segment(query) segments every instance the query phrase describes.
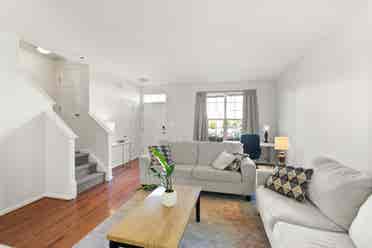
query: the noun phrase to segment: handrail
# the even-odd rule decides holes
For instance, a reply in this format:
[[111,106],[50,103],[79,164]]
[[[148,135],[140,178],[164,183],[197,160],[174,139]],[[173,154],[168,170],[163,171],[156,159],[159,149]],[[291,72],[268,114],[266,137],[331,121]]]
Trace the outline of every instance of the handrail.
[[110,135],[114,135],[114,133],[103,121],[99,120],[100,119],[91,112],[88,112],[88,115],[101,127],[104,131]]

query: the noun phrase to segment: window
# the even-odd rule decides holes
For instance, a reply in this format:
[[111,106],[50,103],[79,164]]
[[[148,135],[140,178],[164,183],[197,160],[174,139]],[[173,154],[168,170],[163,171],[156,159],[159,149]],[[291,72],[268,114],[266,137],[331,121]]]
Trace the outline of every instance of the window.
[[230,140],[234,141],[240,139],[241,129],[242,129],[243,107],[243,97],[242,93],[228,93],[224,94],[209,94],[207,97],[207,104],[208,126],[208,136],[210,141],[217,141]]
[[167,98],[166,94],[144,94],[143,98],[143,102],[146,103],[165,103],[167,99]]

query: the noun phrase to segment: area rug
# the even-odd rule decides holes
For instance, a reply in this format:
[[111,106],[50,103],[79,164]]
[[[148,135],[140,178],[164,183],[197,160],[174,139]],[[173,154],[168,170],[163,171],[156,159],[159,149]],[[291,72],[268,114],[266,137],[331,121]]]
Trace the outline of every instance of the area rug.
[[[201,222],[196,224],[195,218],[191,218],[180,245],[181,248],[262,248],[271,248],[266,238],[262,224],[254,205],[254,202],[249,202],[239,197],[224,195],[207,193],[203,193],[201,197]],[[130,210],[136,207],[149,193],[141,190],[136,192],[132,198],[126,203],[115,213],[98,226],[76,245],[73,248],[109,248],[106,236],[112,226],[122,221]]]

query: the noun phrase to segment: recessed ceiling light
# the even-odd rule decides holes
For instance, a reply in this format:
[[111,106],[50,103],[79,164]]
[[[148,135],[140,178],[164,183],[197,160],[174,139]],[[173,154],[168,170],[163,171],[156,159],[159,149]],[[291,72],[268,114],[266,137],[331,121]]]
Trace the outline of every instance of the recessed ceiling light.
[[40,47],[35,48],[37,49],[37,51],[43,54],[47,55],[51,53],[51,51],[45,49]]

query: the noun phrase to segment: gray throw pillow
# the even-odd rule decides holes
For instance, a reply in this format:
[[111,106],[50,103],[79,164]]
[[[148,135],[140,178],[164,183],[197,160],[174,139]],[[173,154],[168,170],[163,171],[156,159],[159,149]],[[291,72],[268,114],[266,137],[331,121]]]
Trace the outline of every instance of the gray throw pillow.
[[308,187],[308,195],[310,199],[323,213],[337,224],[346,230],[348,230],[353,220],[356,216],[360,207],[372,192],[372,178],[369,176],[363,173],[347,167],[334,160],[326,158],[318,158],[313,163],[314,173]]
[[249,156],[248,154],[238,153],[233,153],[234,157],[235,155],[235,160],[228,166],[224,169],[226,170],[240,172],[241,170],[241,164],[244,159],[249,158]]

